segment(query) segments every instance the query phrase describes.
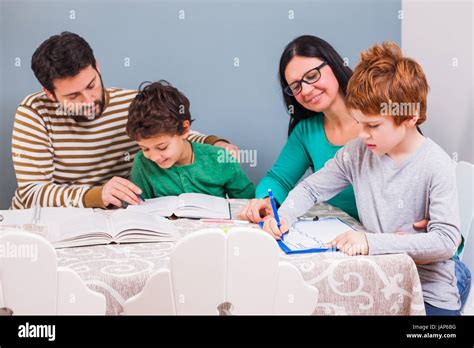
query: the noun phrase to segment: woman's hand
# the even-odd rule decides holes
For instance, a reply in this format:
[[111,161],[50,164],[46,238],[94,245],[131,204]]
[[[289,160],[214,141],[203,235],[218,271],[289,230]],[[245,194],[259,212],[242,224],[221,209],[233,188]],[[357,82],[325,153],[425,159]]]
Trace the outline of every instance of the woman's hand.
[[348,231],[339,235],[332,241],[325,244],[325,246],[330,247],[335,247],[348,255],[352,256],[357,255],[368,255],[368,244],[365,231]]
[[287,233],[289,229],[287,221],[281,217],[280,220],[281,225],[279,229],[278,226],[276,219],[272,216],[268,216],[264,221],[263,230],[268,233],[274,238],[277,240],[281,239],[283,233]]
[[[425,230],[428,223],[428,220],[422,220],[412,225],[416,228],[415,229]],[[417,260],[412,258],[416,265],[424,265],[436,262],[437,261],[425,260]],[[410,235],[410,234],[406,232],[399,230],[401,231],[396,231],[395,234],[401,236],[406,236]]]
[[422,220],[417,222],[416,221],[413,225],[413,227],[415,230],[422,231],[427,231],[427,227],[429,220],[425,219]]
[[[430,220],[424,219],[422,220],[414,223],[413,226],[414,229],[421,232],[427,232],[427,228],[429,221]],[[413,259],[414,263],[418,265],[424,265],[436,262],[437,261],[425,260],[419,260]],[[397,231],[396,234],[401,235],[409,235],[405,232],[401,231]],[[458,247],[460,246],[461,240],[460,241]]]
[[273,216],[272,209],[269,198],[263,199],[253,199],[249,201],[239,214],[240,219],[246,220],[250,222],[257,223],[264,220],[268,216]]

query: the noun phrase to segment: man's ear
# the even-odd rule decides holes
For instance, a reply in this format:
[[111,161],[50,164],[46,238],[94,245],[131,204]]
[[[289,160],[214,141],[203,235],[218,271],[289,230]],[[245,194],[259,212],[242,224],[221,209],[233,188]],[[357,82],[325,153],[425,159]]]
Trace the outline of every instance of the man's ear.
[[44,87],[42,87],[42,89],[45,93],[48,99],[49,99],[54,102],[57,102],[55,95],[48,90]]
[[182,136],[185,141],[188,137],[190,133],[191,129],[191,125],[189,120],[185,120],[184,122],[183,120],[183,128],[184,128]]

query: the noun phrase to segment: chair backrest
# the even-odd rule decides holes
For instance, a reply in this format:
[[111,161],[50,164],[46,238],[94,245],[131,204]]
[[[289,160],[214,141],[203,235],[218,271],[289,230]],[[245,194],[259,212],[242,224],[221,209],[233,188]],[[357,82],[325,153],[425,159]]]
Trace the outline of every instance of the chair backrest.
[[465,241],[468,239],[469,233],[474,215],[474,165],[467,162],[462,161],[457,163],[456,168],[456,178],[459,202],[460,220],[460,229]]
[[187,236],[178,242],[170,257],[170,269],[157,271],[147,281],[143,290],[139,294],[125,301],[123,314],[202,314],[213,315],[229,313],[234,314],[311,314],[316,306],[318,290],[306,284],[299,270],[294,266],[286,262],[279,262],[280,250],[275,240],[267,234],[255,228],[232,228],[227,234],[220,229],[205,229]]
[[[456,176],[459,200],[460,219],[461,227],[461,232],[464,238],[464,247],[460,256],[460,259],[465,263],[472,273],[474,272],[474,190],[474,166],[467,162],[458,162],[456,168]],[[471,291],[463,310],[463,315],[474,315],[474,293],[471,282]]]
[[105,315],[105,297],[101,294],[92,291],[87,287],[76,273],[71,270],[57,266],[57,258],[55,250],[47,240],[39,236],[28,232],[11,230],[0,232],[0,308],[4,308],[3,313],[9,308],[16,315],[92,314]]
[[[466,239],[463,251],[461,255],[461,260],[464,262],[471,272],[471,275],[474,275],[474,222],[471,223],[469,237]],[[471,276],[471,288],[470,293],[467,300],[462,313],[464,315],[474,315],[474,289],[473,285],[474,282]]]

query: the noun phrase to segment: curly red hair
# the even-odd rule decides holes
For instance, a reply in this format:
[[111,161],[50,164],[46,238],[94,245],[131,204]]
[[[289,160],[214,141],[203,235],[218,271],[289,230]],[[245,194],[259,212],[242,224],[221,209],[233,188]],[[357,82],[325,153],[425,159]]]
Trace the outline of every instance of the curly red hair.
[[[426,77],[421,66],[415,60],[403,56],[400,48],[394,42],[387,41],[376,45],[361,53],[361,60],[354,70],[353,74],[348,83],[345,101],[346,105],[349,109],[358,110],[367,115],[381,115],[383,106],[390,105],[405,105],[405,103],[416,103],[418,118],[417,124],[422,124],[426,119],[427,97],[429,88]],[[400,124],[409,116],[415,115],[392,115],[396,124]]]

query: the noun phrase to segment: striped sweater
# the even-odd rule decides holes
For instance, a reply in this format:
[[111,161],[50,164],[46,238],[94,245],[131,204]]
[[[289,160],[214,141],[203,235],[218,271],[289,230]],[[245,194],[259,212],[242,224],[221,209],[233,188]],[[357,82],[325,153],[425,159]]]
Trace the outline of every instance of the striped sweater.
[[[70,117],[57,115],[59,104],[49,100],[42,91],[28,96],[21,103],[16,112],[12,138],[12,156],[18,187],[12,200],[11,209],[29,208],[36,205],[55,207],[103,207],[101,196],[102,185],[115,176],[128,178],[135,154],[139,151],[138,145],[126,135],[125,131],[128,115],[128,107],[138,91],[116,88],[106,88],[105,92],[106,102],[101,116],[94,120],[78,123]],[[195,142],[212,144],[221,139],[192,132],[188,139]]]

